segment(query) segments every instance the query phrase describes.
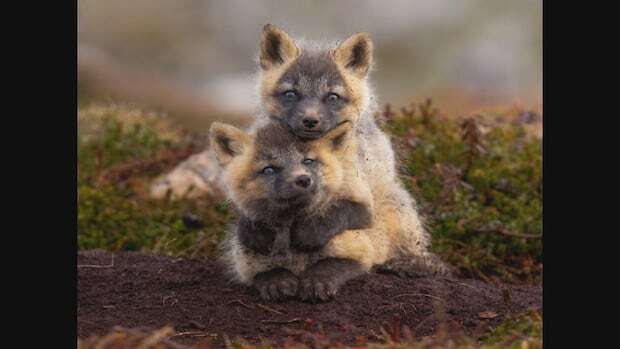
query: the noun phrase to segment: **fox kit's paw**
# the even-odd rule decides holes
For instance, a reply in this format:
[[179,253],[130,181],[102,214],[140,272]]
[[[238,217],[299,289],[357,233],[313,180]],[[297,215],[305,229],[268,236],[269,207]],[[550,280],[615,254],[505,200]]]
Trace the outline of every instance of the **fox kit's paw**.
[[439,259],[439,257],[435,255],[432,255],[435,257],[430,258],[431,262],[427,269],[431,270],[434,274],[434,275],[446,277],[453,277],[454,273],[454,268],[451,267],[451,266]]
[[335,296],[339,287],[335,281],[329,278],[308,275],[300,281],[299,297],[304,301],[313,302],[327,301]]
[[450,277],[453,275],[453,271],[451,267],[440,259],[437,255],[431,253],[427,253],[422,256],[415,256],[407,258],[402,258],[391,260],[380,266],[376,269],[378,273],[392,274],[401,277],[411,278],[429,276],[435,276]]
[[322,302],[327,301],[334,297],[342,285],[351,279],[364,273],[363,269],[360,264],[353,260],[348,259],[328,258],[320,261],[309,268],[300,278],[299,294],[300,300],[311,302]]
[[257,274],[254,279],[254,286],[259,292],[261,297],[265,300],[272,300],[276,301],[281,300],[295,296],[297,292],[299,281],[296,275],[286,269],[278,268]]

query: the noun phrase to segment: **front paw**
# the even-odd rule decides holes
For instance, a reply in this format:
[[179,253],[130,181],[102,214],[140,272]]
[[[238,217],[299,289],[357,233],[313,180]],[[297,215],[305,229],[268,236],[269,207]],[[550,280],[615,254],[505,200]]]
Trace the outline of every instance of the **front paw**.
[[338,290],[338,286],[336,282],[328,277],[327,278],[318,276],[309,276],[301,279],[299,289],[299,296],[302,301],[310,302],[314,303],[327,301],[335,297]]
[[411,256],[407,258],[400,258],[391,260],[376,268],[377,272],[387,274],[391,274],[403,278],[434,277],[432,276],[452,277],[453,273],[452,267],[445,263],[436,255],[432,253],[426,253],[420,256]]
[[299,296],[303,301],[316,302],[322,302],[334,298],[340,287],[348,281],[364,273],[364,268],[356,261],[351,259],[331,258],[327,258],[319,261],[306,270],[300,279]]
[[288,270],[281,268],[273,269],[269,271],[257,274],[254,279],[254,286],[259,292],[261,297],[265,300],[270,300],[277,301],[293,297],[297,294],[299,282],[298,277]]

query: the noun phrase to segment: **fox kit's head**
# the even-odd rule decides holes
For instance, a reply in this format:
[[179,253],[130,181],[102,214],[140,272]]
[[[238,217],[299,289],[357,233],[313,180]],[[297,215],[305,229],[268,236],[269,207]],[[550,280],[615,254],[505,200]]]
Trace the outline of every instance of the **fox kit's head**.
[[264,28],[261,37],[259,62],[261,67],[260,90],[262,106],[269,117],[281,119],[299,138],[316,139],[345,121],[356,122],[369,105],[370,94],[367,77],[372,61],[373,45],[367,33],[357,33],[335,47],[321,48],[306,44],[294,42],[283,30],[268,23]]
[[219,123],[213,123],[210,130],[210,143],[223,170],[223,177],[229,198],[246,216],[256,219],[273,219],[279,215],[284,215],[320,205],[342,186],[344,169],[341,159],[350,149],[352,129],[350,122],[345,122],[329,132],[323,137],[314,141],[303,141],[297,138],[279,123],[269,123],[251,133],[247,133],[232,126]]

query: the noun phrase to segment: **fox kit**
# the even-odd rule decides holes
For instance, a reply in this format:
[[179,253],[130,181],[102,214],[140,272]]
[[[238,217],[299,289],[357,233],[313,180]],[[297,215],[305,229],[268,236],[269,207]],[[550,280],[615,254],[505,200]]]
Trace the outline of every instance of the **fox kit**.
[[324,253],[325,247],[335,235],[347,230],[369,228],[372,223],[372,199],[370,190],[362,174],[356,172],[357,148],[350,121],[335,127],[318,140],[301,140],[279,122],[266,122],[247,133],[231,126],[218,123],[212,124],[210,132],[210,143],[223,170],[223,179],[227,196],[239,211],[240,218],[235,231],[229,235],[225,251],[226,261],[239,281],[255,286],[264,298],[275,299],[296,295],[301,283],[301,299],[327,298],[327,291],[334,292],[341,283],[347,280],[343,275],[334,275],[333,287],[317,293],[317,282],[312,276],[323,269],[316,270],[314,266],[318,261],[330,256]]
[[448,273],[447,267],[428,251],[430,244],[430,236],[425,230],[418,215],[415,202],[402,185],[395,170],[395,157],[389,138],[377,125],[373,116],[376,110],[376,102],[367,78],[372,65],[373,43],[367,33],[357,33],[340,43],[325,45],[301,41],[296,42],[283,30],[267,23],[261,35],[259,83],[262,119],[279,119],[291,132],[303,139],[319,139],[343,122],[351,122],[358,151],[352,162],[356,172],[361,173],[371,191],[375,221],[372,229],[361,231],[347,231],[335,237],[324,249],[327,254],[351,262],[330,267],[334,273],[354,274],[351,269],[368,271],[373,265],[385,265],[397,260],[415,260],[431,272]]
[[[421,267],[427,272],[448,273],[447,267],[429,251],[430,239],[417,213],[415,202],[401,184],[395,169],[395,157],[389,138],[378,126],[373,118],[376,102],[367,79],[372,63],[373,44],[367,33],[355,34],[341,43],[326,45],[294,41],[282,30],[272,25],[265,25],[261,36],[259,85],[262,110],[253,131],[247,133],[230,126],[214,124],[211,130],[211,144],[223,169],[222,177],[227,195],[240,211],[237,233],[228,238],[226,257],[239,282],[255,285],[264,298],[281,298],[298,293],[303,300],[326,300],[333,297],[343,283],[370,270],[374,266],[391,266],[399,272],[398,268]],[[342,127],[350,128],[344,143],[354,145],[345,153],[338,153],[338,130]],[[310,183],[307,187],[297,184],[297,176],[310,176]],[[274,256],[288,250],[292,254],[279,259]],[[337,192],[343,200],[326,199]],[[318,165],[324,170],[312,172],[309,167]],[[299,173],[300,163],[306,168]]]

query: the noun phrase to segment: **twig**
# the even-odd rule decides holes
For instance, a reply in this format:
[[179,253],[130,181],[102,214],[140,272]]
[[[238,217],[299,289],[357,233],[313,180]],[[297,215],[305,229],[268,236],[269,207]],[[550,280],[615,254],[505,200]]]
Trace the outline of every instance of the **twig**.
[[530,239],[542,239],[542,235],[526,234],[520,234],[511,232],[504,228],[498,228],[496,229],[489,229],[473,230],[470,232],[475,233],[496,233],[507,236],[519,238]]
[[479,291],[477,288],[467,284],[453,280],[449,278],[442,277],[441,279],[449,282],[453,283],[470,288]]
[[208,327],[199,322],[195,320],[191,320],[189,323],[193,326],[199,329],[203,330],[207,328]]
[[272,308],[268,307],[268,306],[257,303],[256,305],[261,308],[265,310],[273,312],[280,315],[286,315],[286,314]]
[[408,294],[402,294],[392,297],[395,298],[403,296],[423,296],[432,298],[442,301],[444,300],[440,298],[432,295],[427,294],[415,293],[412,293]]
[[431,314],[418,323],[414,329],[414,331],[417,331],[425,322],[431,318],[435,317],[435,315],[436,314],[432,313]]
[[229,305],[234,303],[238,303],[243,306],[249,309],[254,309],[254,308],[246,304],[240,300],[234,300],[227,303]]
[[481,271],[477,269],[472,269],[473,272],[485,282],[489,284],[495,283],[493,281],[493,280]]
[[111,260],[110,264],[106,265],[77,265],[78,268],[110,268],[114,266],[114,254],[112,254]]
[[413,308],[414,311],[418,309],[417,308],[413,303],[407,302],[399,302],[395,304],[393,304],[385,305],[378,308],[379,309],[389,308],[393,307],[397,307],[402,311],[405,313],[406,313],[406,306],[409,305]]
[[169,338],[179,337],[183,336],[202,337],[207,337],[209,336],[214,337],[218,335],[216,334],[214,334],[196,331],[186,331],[188,332],[183,332],[177,333],[168,337]]
[[302,319],[300,318],[293,318],[295,319],[287,320],[283,320],[285,321],[279,320],[261,320],[262,323],[279,324],[287,324],[302,321]]

